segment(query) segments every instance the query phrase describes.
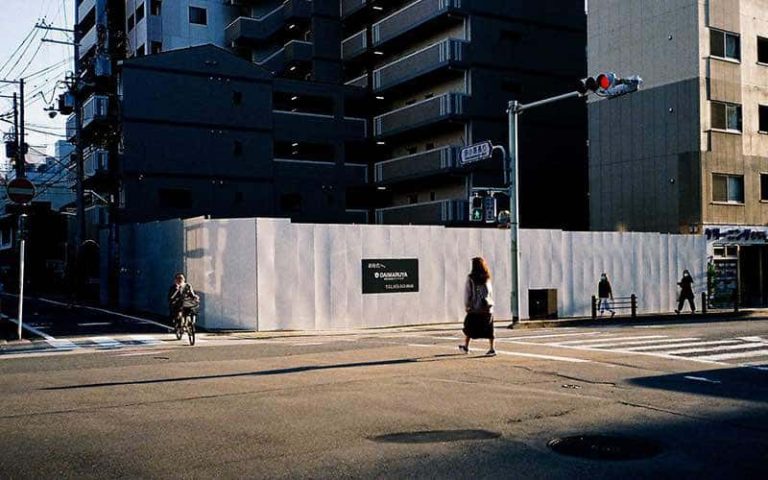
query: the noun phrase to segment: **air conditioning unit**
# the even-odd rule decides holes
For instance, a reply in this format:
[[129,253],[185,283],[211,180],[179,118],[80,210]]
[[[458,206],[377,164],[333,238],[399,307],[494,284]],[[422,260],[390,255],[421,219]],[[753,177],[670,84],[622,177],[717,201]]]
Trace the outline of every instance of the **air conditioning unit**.
[[109,168],[109,151],[105,149],[97,149],[92,151],[86,159],[84,173],[86,177],[92,176],[101,173],[107,172]]

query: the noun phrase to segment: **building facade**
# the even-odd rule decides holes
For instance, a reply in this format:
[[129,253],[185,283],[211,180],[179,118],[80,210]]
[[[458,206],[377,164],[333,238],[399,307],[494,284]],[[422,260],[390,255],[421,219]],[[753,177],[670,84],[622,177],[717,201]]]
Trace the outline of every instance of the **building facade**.
[[641,92],[617,99],[592,101],[589,105],[589,161],[591,229],[599,230],[630,230],[706,234],[710,240],[711,270],[710,293],[721,303],[731,302],[738,293],[744,305],[768,305],[768,243],[759,239],[765,238],[768,222],[768,0],[711,0],[705,3],[693,0],[590,0],[588,16],[589,72],[612,71],[623,75],[640,74],[645,81]]

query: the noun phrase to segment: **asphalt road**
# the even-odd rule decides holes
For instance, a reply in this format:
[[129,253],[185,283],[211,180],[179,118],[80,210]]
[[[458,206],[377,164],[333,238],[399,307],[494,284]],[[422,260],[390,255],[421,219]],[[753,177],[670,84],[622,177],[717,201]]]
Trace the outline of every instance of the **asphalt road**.
[[[705,322],[516,330],[498,329],[497,357],[485,357],[486,341],[473,342],[469,356],[457,352],[459,333],[454,327],[345,332],[335,335],[267,336],[260,334],[201,335],[199,344],[192,348],[164,333],[152,333],[155,343],[81,345],[71,349],[7,351],[0,358],[0,471],[3,478],[603,478],[768,478],[768,320],[718,321],[712,318]],[[650,458],[620,461],[587,459],[558,454],[547,446],[552,439],[589,433],[642,439],[658,449]]]

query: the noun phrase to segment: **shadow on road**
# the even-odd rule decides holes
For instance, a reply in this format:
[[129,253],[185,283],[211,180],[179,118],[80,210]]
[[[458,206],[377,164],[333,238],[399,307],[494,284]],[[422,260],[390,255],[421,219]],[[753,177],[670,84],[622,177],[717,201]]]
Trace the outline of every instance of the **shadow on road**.
[[94,388],[131,385],[157,384],[201,380],[244,377],[253,376],[266,376],[290,374],[325,370],[394,365],[440,361],[485,358],[476,356],[470,356],[460,353],[454,354],[443,354],[421,357],[361,362],[325,365],[314,365],[230,374],[210,375],[192,376],[158,379],[115,382],[109,382],[42,388],[47,391],[68,390]]
[[768,371],[751,368],[740,367],[715,370],[698,371],[666,375],[636,378],[628,381],[632,385],[648,388],[687,393],[692,394],[768,403]]

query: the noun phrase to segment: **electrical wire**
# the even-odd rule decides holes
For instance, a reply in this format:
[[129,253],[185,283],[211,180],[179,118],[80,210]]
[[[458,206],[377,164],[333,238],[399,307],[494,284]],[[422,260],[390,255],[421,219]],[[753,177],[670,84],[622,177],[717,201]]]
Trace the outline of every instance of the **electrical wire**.
[[0,68],[0,74],[4,70],[6,66],[10,63],[16,54],[30,38],[34,34],[37,29],[34,26],[31,31],[27,35],[6,61]]

